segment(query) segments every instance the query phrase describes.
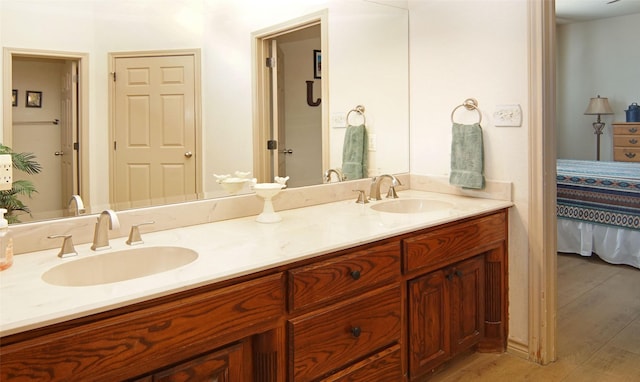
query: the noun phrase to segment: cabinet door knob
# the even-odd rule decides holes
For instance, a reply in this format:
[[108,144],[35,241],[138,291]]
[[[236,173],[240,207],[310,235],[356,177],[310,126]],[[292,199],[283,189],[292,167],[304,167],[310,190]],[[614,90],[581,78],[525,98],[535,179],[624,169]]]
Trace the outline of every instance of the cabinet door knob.
[[354,337],[357,338],[361,335],[361,328],[356,326],[351,328],[351,332]]
[[452,273],[450,273],[446,275],[447,280],[451,281],[452,279],[453,281],[454,274]]
[[458,270],[456,270],[455,273],[456,276],[461,277],[462,277],[463,274],[462,271]]
[[356,270],[350,272],[351,277],[355,280],[358,280],[361,276],[361,275],[360,271]]
[[185,152],[184,156],[187,158],[191,158],[193,155],[194,154],[190,151],[186,151],[188,152]]

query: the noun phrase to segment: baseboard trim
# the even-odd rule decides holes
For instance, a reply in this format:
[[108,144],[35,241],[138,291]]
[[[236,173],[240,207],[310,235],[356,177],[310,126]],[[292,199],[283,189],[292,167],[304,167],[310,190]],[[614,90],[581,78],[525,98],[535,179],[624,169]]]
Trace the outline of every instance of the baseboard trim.
[[529,352],[528,345],[519,341],[509,339],[507,342],[507,353],[511,354],[523,359],[529,359]]

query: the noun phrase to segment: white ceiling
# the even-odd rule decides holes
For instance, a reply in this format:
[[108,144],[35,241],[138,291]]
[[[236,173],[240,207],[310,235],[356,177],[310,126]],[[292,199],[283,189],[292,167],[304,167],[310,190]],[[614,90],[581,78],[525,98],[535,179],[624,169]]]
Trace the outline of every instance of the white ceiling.
[[585,21],[603,18],[614,17],[637,13],[640,13],[640,0],[555,0],[556,6],[556,18],[558,23],[567,23]]

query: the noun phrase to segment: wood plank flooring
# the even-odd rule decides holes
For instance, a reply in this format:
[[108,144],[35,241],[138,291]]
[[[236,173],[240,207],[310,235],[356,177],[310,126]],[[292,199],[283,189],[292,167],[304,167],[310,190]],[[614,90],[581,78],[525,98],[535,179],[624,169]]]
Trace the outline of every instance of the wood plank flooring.
[[510,354],[488,354],[472,353],[454,361],[427,380],[431,382],[476,381],[480,382],[523,381],[566,382],[609,382],[640,381],[640,270],[629,266],[608,264],[595,257],[585,258],[578,255],[560,254],[558,258],[558,361],[546,366],[541,366]]

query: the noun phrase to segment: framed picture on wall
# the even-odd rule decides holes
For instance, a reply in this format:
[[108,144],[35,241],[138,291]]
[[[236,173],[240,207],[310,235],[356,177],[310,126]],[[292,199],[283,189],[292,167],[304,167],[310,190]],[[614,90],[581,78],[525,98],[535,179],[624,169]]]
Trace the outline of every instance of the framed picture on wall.
[[314,66],[314,78],[319,79],[321,78],[321,51],[319,50],[314,50],[313,52]]
[[13,89],[12,92],[12,105],[13,107],[17,107],[18,105],[18,91],[17,89]]
[[42,106],[42,92],[40,91],[28,91],[30,90],[26,91],[26,102],[25,106],[27,107],[34,108],[41,108]]

